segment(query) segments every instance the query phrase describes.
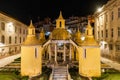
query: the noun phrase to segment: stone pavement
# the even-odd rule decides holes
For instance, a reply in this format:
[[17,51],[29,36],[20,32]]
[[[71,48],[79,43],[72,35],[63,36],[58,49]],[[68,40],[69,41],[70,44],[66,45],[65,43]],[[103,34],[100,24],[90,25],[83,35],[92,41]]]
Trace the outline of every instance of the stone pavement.
[[105,63],[106,64],[119,71],[120,71],[120,63],[116,62],[106,58],[102,57],[101,58],[101,62]]
[[0,67],[3,67],[8,64],[14,61],[14,59],[19,58],[21,54],[17,54],[15,55],[11,55],[13,56],[6,57],[2,59],[0,59]]

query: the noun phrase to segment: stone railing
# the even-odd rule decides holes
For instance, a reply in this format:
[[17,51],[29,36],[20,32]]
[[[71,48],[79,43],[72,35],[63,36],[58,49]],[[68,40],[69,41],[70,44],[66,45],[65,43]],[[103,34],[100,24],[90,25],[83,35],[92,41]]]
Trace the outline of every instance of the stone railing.
[[68,70],[69,68],[68,67],[68,63],[67,65],[67,80],[74,80],[72,79],[71,78],[71,77]]
[[52,74],[51,72],[49,80],[53,80],[53,76],[54,70],[54,64],[52,67]]

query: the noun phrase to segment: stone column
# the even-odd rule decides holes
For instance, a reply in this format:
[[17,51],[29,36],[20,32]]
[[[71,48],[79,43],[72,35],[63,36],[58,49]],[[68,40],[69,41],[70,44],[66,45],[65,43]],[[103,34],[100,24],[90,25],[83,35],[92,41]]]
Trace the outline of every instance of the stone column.
[[51,48],[50,43],[48,47],[49,51],[48,49],[49,53],[49,60],[51,60]]
[[66,61],[66,55],[65,46],[65,42],[64,45],[64,53],[63,51],[64,55],[64,61]]
[[55,62],[57,62],[57,45],[55,43]]
[[71,57],[72,53],[71,47],[72,45],[70,43],[70,47],[69,58],[70,62],[71,61]]

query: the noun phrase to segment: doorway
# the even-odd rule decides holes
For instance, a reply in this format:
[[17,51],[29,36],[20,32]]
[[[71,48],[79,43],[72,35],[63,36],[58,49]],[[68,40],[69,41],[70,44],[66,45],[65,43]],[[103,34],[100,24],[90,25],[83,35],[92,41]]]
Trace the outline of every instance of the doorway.
[[62,52],[58,52],[57,55],[57,62],[59,63],[63,62],[63,53]]

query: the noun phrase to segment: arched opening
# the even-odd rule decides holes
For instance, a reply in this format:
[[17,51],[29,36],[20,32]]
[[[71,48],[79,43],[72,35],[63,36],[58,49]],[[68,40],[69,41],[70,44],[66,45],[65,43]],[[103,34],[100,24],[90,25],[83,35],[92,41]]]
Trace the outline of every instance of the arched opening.
[[4,45],[5,42],[5,38],[4,35],[2,35],[1,40],[1,41]]
[[1,22],[1,29],[4,30],[5,30],[5,23],[3,22]]
[[12,42],[11,36],[9,36],[9,44],[13,43]]
[[60,20],[60,27],[62,27],[62,22]]

